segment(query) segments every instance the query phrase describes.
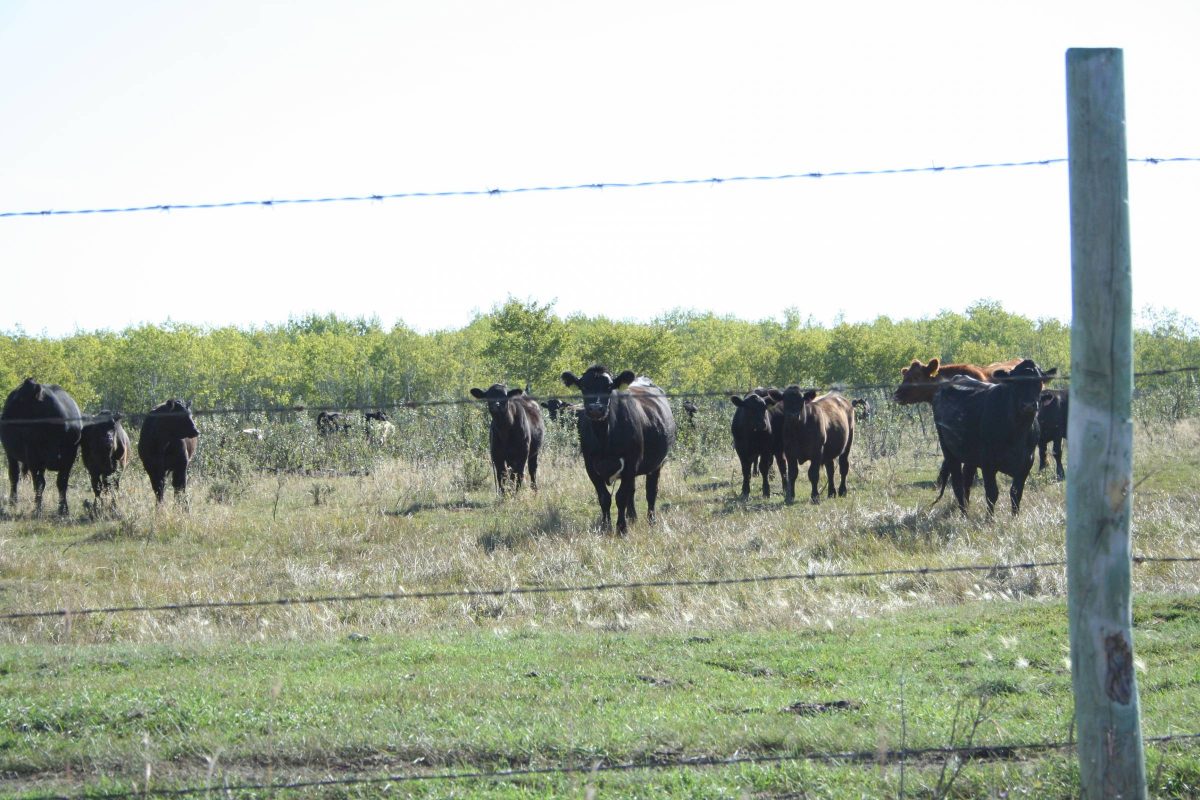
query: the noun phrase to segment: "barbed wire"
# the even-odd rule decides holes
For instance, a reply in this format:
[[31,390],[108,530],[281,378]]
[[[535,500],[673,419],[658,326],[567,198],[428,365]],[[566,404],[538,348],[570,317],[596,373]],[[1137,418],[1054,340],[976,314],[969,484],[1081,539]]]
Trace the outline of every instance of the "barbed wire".
[[[312,205],[342,203],[381,202],[390,200],[493,196],[589,190],[633,189],[760,182],[788,181],[792,180],[956,172],[1057,165],[1067,163],[1069,159],[1062,157],[1038,160],[962,164],[956,165],[796,172],[771,175],[746,175],[721,177],[592,182],[586,183],[463,190],[419,191],[319,197],[261,199],[233,201],[168,203],[135,206],[48,210],[28,210],[0,212],[0,217],[40,217],[100,214],[121,214],[158,211],[164,212],[249,207],[273,207],[287,205]],[[1128,162],[1152,165],[1175,163],[1200,162],[1200,157],[1165,157],[1128,158]]]
[[[328,787],[437,781],[496,781],[517,778],[561,775],[615,773],[649,770],[687,769],[802,762],[863,763],[891,763],[957,757],[965,761],[984,760],[992,761],[1016,758],[1020,753],[1049,752],[1074,749],[1074,741],[1060,741],[879,750],[827,751],[765,755],[734,756],[725,758],[705,756],[689,758],[659,759],[614,763],[595,762],[587,764],[457,772],[395,774],[382,776],[358,776],[284,782],[228,784],[159,789],[147,785],[140,789],[116,792],[87,792],[75,795],[32,795],[27,800],[123,800],[138,797],[182,797],[211,792],[287,791]],[[1143,746],[1200,740],[1200,733],[1152,736],[1143,739]]]
[[[190,409],[186,412],[159,412],[158,416],[214,416],[297,413],[337,413],[351,411],[393,410],[480,404],[486,401],[469,397],[420,400],[407,400],[390,403],[381,403],[333,405],[312,405],[300,403],[274,406],[254,406],[220,407],[208,409]],[[0,426],[74,422],[86,424],[104,415],[100,412],[96,414],[82,414],[78,417],[52,417],[0,420]],[[734,388],[715,390],[662,392],[662,397],[669,399],[715,398],[747,394],[750,390]],[[898,382],[858,384],[830,382],[829,389],[843,393],[852,392],[895,390]],[[1134,379],[1200,372],[1200,365],[1133,372]],[[605,395],[588,394],[546,395],[527,394],[523,395],[536,402],[555,400],[575,402]],[[1011,376],[1003,379],[1008,382],[1031,381],[1069,383],[1070,376],[1065,374],[1045,378],[1034,376]],[[148,416],[148,412],[128,412],[139,417]]]
[[[191,601],[174,603],[9,612],[0,614],[0,620],[10,620],[63,617],[217,609],[307,605],[374,601],[378,602],[520,596],[525,595],[586,593],[636,589],[700,588],[764,583],[911,576],[923,576],[972,572],[1000,573],[1008,571],[1066,567],[1066,560],[1050,560],[1008,563],[955,565],[937,567],[929,566],[875,570],[790,573],[722,578],[708,578],[595,583],[588,584],[539,586],[521,586],[475,589],[465,588],[409,592],[405,591],[218,601]],[[1139,565],[1151,563],[1200,563],[1200,556],[1133,556],[1132,562]]]

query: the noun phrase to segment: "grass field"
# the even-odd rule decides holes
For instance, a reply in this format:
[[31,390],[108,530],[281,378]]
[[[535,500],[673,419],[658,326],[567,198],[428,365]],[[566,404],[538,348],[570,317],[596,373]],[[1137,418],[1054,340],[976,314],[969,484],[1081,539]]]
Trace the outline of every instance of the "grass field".
[[[975,744],[1061,742],[1071,735],[1063,569],[1044,568],[693,586],[52,617],[0,622],[0,792],[15,796],[93,791],[156,787],[481,770],[949,746]],[[1031,479],[1020,516],[986,516],[979,496],[965,520],[946,498],[931,508],[937,461],[924,410],[888,407],[859,428],[847,498],[785,507],[781,493],[739,501],[740,472],[729,444],[727,404],[706,407],[695,429],[685,426],[661,484],[659,524],[636,523],[625,538],[596,531],[597,509],[568,429],[551,428],[538,491],[499,500],[486,461],[484,411],[476,408],[412,412],[386,446],[357,434],[335,440],[318,438],[308,421],[202,419],[202,455],[186,506],[154,507],[145,476],[132,464],[112,515],[85,513],[82,475],[72,490],[72,517],[34,516],[26,482],[18,505],[0,518],[0,611],[15,611],[376,593],[721,579],[784,574],[1057,560],[1064,554],[1064,488],[1048,471]],[[648,797],[1073,796],[1078,789],[1070,752],[1020,752],[962,762],[936,757],[844,764],[811,761],[451,782],[372,783],[304,789],[305,796],[643,796]],[[1200,732],[1200,610],[1195,563],[1135,566],[1136,639],[1146,736]],[[1200,517],[1199,424],[1188,419],[1138,423],[1134,549],[1140,555],[1196,555]],[[1182,743],[1152,747],[1148,760],[1158,797],[1200,794],[1200,748]],[[251,423],[268,431],[264,441],[239,438],[235,430]]]

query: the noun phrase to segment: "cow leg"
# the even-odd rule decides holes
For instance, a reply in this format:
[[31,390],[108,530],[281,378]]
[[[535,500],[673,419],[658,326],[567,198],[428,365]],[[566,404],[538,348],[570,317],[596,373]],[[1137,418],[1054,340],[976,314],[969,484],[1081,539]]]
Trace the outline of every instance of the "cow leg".
[[1037,446],[1038,454],[1039,472],[1045,469],[1047,465],[1047,443],[1043,442],[1039,442]]
[[15,506],[17,499],[17,489],[20,477],[20,465],[16,457],[8,456],[8,469],[10,484],[10,496],[9,500],[11,505]]
[[649,524],[654,524],[655,520],[655,508],[660,470],[656,470],[646,475],[647,520]]
[[538,488],[536,478],[538,463],[538,451],[533,450],[529,453],[528,460],[528,468],[531,490],[536,492]]
[[631,487],[628,498],[627,515],[628,522],[635,522],[638,517],[636,510],[636,474],[628,479]]
[[1053,457],[1056,463],[1056,476],[1059,481],[1064,480],[1065,476],[1065,471],[1062,464],[1062,450],[1061,446],[1062,442],[1061,438],[1055,438],[1053,441]]
[[75,460],[77,456],[77,449],[74,449],[65,454],[60,463],[57,479],[57,487],[59,492],[60,500],[59,512],[62,516],[68,514],[67,490],[68,490],[70,474]]
[[498,491],[502,497],[505,495],[505,483],[507,475],[507,469],[502,458],[493,457],[493,470]]
[[35,514],[40,514],[45,486],[46,482],[44,469],[30,470],[35,493]]
[[973,480],[973,467],[968,480],[966,469],[963,464],[946,462],[943,467],[949,470],[953,492],[960,509],[964,516],[967,514],[967,507],[969,499],[969,480]]
[[164,501],[166,474],[165,470],[156,469],[147,471],[157,503],[161,505]]
[[821,462],[819,457],[814,457],[810,462],[808,472],[808,476],[811,486],[811,504],[819,504],[819,493],[818,489],[820,476]]
[[187,473],[186,466],[180,466],[172,471],[172,484],[176,501],[179,502],[186,502]]
[[616,501],[618,517],[617,524],[617,532],[622,535],[626,534],[628,529],[627,520],[627,513],[632,506],[635,479],[634,475],[622,475],[616,495]]
[[838,460],[840,477],[838,492],[838,496],[845,496],[847,492],[846,482],[849,469],[849,448],[840,455]]
[[989,515],[993,514],[995,505],[997,501],[999,492],[996,477],[996,470],[992,469],[983,469],[983,478],[987,508]]
[[741,498],[744,500],[748,499],[750,492],[750,482],[754,460],[753,455],[738,453],[739,459],[741,464],[742,476],[742,481]]
[[524,473],[527,461],[523,458],[518,458],[511,464],[511,471],[514,483],[514,493],[519,492],[523,482]]
[[784,483],[785,503],[790,505],[794,503],[795,495],[795,484],[798,473],[798,463],[796,459],[789,455],[787,458],[786,470],[784,473]]
[[[762,494],[764,498],[770,497],[770,473],[772,457],[768,452],[760,455],[758,461],[760,474],[762,478]],[[745,486],[743,496],[748,496],[748,486]]]
[[834,498],[836,494],[834,478],[834,459],[830,458],[824,463],[827,479],[827,493],[829,498]]
[[90,479],[92,488],[97,502],[101,499],[101,496],[105,487],[103,478],[98,472],[90,472]]
[[606,530],[611,530],[611,508],[612,494],[608,487],[606,479],[589,468],[588,473],[595,489],[601,513],[601,526]]

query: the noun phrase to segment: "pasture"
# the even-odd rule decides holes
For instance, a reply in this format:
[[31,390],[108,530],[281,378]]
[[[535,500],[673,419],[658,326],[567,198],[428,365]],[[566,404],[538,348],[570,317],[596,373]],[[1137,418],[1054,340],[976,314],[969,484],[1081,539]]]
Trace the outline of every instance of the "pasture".
[[[346,777],[734,757],[1066,741],[1071,717],[1062,567],[673,586],[234,607],[15,619],[0,621],[0,787],[11,796],[84,791],[197,786]],[[730,442],[728,398],[702,398],[692,427],[675,399],[680,438],[663,471],[656,525],[646,524],[642,483],[636,495],[640,517],[624,537],[598,531],[595,494],[583,471],[574,430],[548,422],[537,491],[498,497],[487,454],[487,413],[480,404],[396,409],[388,442],[371,441],[362,427],[323,437],[310,415],[204,417],[186,505],[156,504],[136,459],[125,473],[115,511],[88,512],[86,473],[73,474],[69,517],[33,516],[29,483],[0,519],[0,609],[4,612],[374,594],[726,580],[749,577],[1056,561],[1064,558],[1065,488],[1050,469],[1032,474],[1019,515],[987,517],[979,492],[964,520],[948,496],[931,506],[939,459],[928,406],[900,407],[879,398],[874,418],[857,426],[846,498],[786,505],[777,475],[771,497],[740,500],[741,472]],[[931,754],[907,762],[843,759],[389,785],[388,795],[487,796],[799,797],[916,796],[1074,796],[1074,759],[1069,751],[996,752],[969,761]],[[1195,555],[1200,549],[1200,431],[1194,385],[1174,384],[1138,397],[1133,551],[1142,556]],[[1199,564],[1154,562],[1135,566],[1135,631],[1146,736],[1200,732]],[[1200,790],[1198,748],[1186,743],[1156,746],[1147,761],[1159,796],[1189,796]],[[305,788],[305,796],[366,797],[385,794],[384,783]],[[262,440],[238,434],[246,426],[263,430]]]

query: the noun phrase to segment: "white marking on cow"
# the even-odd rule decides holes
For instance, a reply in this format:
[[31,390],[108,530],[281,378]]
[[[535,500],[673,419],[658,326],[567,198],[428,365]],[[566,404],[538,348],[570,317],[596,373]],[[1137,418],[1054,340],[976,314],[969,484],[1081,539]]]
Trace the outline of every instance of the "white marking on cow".
[[607,484],[609,485],[613,484],[620,475],[623,470],[624,459],[618,459],[617,469],[607,478]]

